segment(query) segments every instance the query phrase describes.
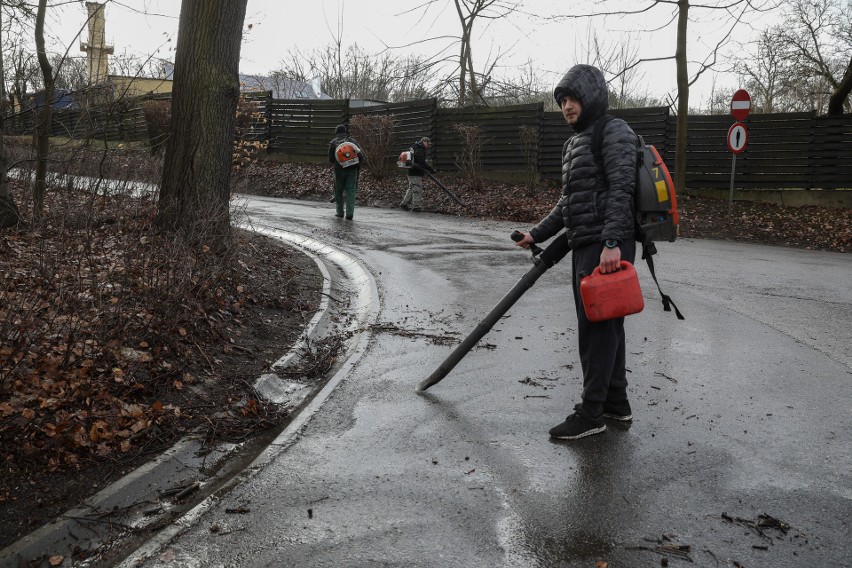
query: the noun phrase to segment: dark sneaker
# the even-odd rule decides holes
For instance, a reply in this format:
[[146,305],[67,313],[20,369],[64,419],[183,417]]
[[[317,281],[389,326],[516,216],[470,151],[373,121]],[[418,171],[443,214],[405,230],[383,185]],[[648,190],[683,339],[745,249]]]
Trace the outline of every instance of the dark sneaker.
[[403,203],[402,205],[401,203],[399,207],[404,210],[406,210],[410,209],[410,206],[407,204]]
[[603,405],[603,417],[621,421],[632,421],[632,412],[629,402],[626,398],[625,400],[616,402],[605,401]]
[[412,207],[411,210],[413,212],[420,212],[421,210],[421,208],[419,207]]
[[342,218],[344,215],[341,213],[336,213],[335,216],[339,218]]
[[[602,407],[603,408],[602,417],[625,422],[632,420],[632,413],[629,402],[626,399],[622,401],[615,402],[605,401]],[[574,406],[575,411],[579,411],[582,405],[578,403]]]
[[351,215],[347,215],[345,218],[348,220],[352,220],[353,218],[353,216]]
[[557,439],[572,440],[600,433],[606,431],[606,426],[602,418],[595,419],[590,417],[582,410],[578,409],[563,422],[549,431],[550,436]]

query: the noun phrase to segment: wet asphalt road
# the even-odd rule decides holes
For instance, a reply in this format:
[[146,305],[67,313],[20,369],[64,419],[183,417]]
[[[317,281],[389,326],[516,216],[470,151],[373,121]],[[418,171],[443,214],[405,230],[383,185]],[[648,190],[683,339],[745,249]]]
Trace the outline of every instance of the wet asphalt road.
[[365,352],[293,443],[152,555],[145,566],[341,566],[592,567],[602,560],[611,568],[670,565],[692,565],[761,567],[852,566],[852,451],[849,444],[852,421],[852,255],[689,239],[661,244],[656,267],[664,289],[685,313],[685,322],[663,311],[645,264],[637,265],[645,297],[645,312],[628,318],[628,366],[634,422],[576,442],[551,442],[546,431],[567,416],[582,390],[567,260],[545,274],[446,379],[420,395],[414,391],[529,268],[529,253],[516,248],[507,237],[515,225],[360,207],[353,223],[334,218],[331,204],[252,198],[247,210],[255,222],[310,236],[358,257],[374,276],[381,304]]

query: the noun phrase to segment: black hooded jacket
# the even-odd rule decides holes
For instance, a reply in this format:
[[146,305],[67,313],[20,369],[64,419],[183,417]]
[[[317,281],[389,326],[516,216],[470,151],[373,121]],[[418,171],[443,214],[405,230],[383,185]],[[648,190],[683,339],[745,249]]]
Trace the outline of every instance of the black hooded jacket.
[[408,176],[423,177],[425,172],[433,173],[434,171],[428,163],[426,159],[426,149],[420,141],[417,141],[412,147],[412,164],[408,171]]
[[608,108],[608,93],[604,77],[596,68],[586,65],[576,65],[570,69],[556,87],[554,95],[558,103],[566,94],[581,102],[582,107],[578,122],[573,126],[575,133],[563,146],[562,174],[563,196],[551,212],[529,232],[536,242],[543,242],[555,235],[564,227],[575,248],[610,239],[621,241],[634,237],[633,197],[635,186],[638,138],[627,123],[617,118],[607,122],[603,134],[602,160],[603,172],[598,166],[592,148],[592,137],[597,120],[605,114]]

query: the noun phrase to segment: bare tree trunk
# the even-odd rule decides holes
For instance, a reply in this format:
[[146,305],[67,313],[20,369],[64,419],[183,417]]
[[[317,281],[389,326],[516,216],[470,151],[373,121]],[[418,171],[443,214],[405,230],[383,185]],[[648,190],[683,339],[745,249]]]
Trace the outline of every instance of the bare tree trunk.
[[22,219],[18,208],[11,194],[10,186],[6,171],[8,166],[5,151],[3,136],[3,129],[2,118],[0,118],[0,229],[11,227],[22,224]]
[[156,223],[161,229],[181,232],[191,242],[208,242],[218,246],[226,245],[230,239],[230,178],[235,129],[235,115],[239,94],[238,70],[242,29],[248,0],[182,0],[172,98],[172,135],[168,141]]
[[[22,221],[17,207],[11,194],[9,181],[7,176],[8,162],[6,157],[4,141],[6,109],[7,103],[5,85],[5,70],[2,50],[0,50],[0,228],[5,228],[17,225]],[[2,10],[0,10],[0,44],[2,44]]]
[[44,25],[47,0],[39,0],[36,19],[35,32],[35,39],[37,50],[37,56],[44,84],[43,99],[43,104],[39,111],[38,121],[34,132],[36,151],[36,168],[33,195],[33,221],[37,223],[43,214],[46,186],[47,160],[49,152],[49,141],[52,118],[52,107],[54,91],[54,83],[53,70],[46,54],[44,36]]
[[466,73],[467,67],[466,62],[469,56],[470,43],[470,39],[463,12],[458,0],[455,0],[454,2],[462,27],[462,35],[460,44],[459,67],[459,90],[458,107],[464,106],[466,99],[466,90],[467,82]]
[[[509,2],[498,0],[453,0],[462,29],[460,45],[458,76],[459,93],[458,102],[459,106],[464,106],[467,102],[474,103],[478,100],[484,103],[484,92],[489,80],[485,76],[496,64],[496,60],[491,64],[490,69],[481,75],[485,77],[482,83],[478,83],[474,69],[472,55],[473,28],[477,18],[491,20],[506,18],[521,5],[521,1]],[[432,2],[427,2],[422,6],[428,6]]]
[[472,104],[475,104],[478,97],[481,101],[482,96],[479,92],[479,86],[477,82],[472,59],[472,47],[470,43],[471,30],[467,30],[464,36],[468,38],[467,58],[466,61],[468,78],[470,85],[470,93],[469,97]]
[[678,0],[678,19],[675,57],[678,99],[676,126],[675,189],[682,192],[686,189],[686,160],[688,129],[689,97],[689,83],[687,63],[687,48],[686,50],[689,0]]
[[838,85],[836,89],[832,94],[829,100],[828,115],[839,115],[843,114],[844,108],[844,103],[852,91],[852,60],[851,58],[843,78]]

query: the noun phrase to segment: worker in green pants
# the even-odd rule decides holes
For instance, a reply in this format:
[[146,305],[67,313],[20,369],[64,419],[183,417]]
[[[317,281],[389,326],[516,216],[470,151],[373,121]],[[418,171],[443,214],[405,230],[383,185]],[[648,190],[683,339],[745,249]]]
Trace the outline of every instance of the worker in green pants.
[[353,219],[358,179],[360,167],[365,161],[365,155],[355,139],[350,136],[346,124],[341,124],[336,127],[336,134],[329,144],[329,161],[333,164],[334,174],[334,201],[336,205],[336,217],[341,218],[345,216],[348,221]]

